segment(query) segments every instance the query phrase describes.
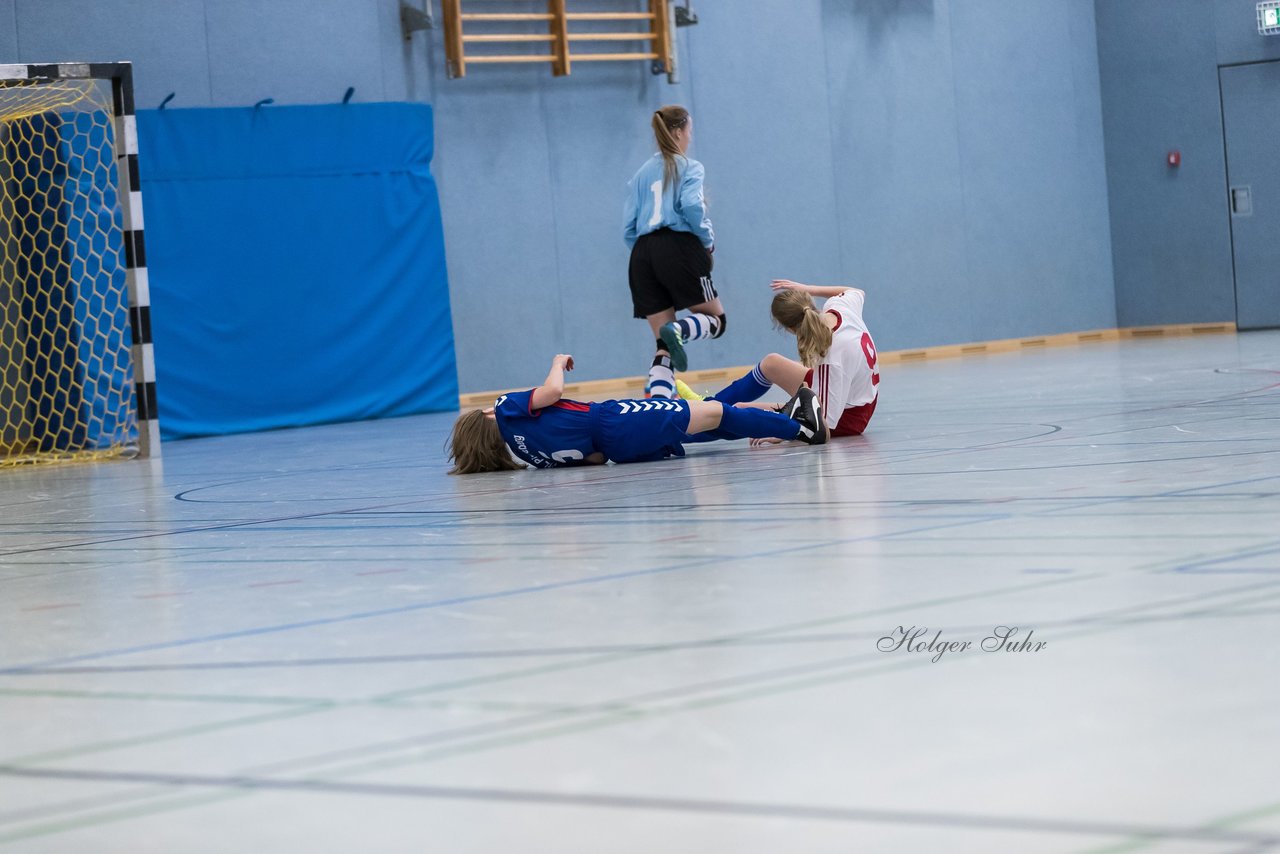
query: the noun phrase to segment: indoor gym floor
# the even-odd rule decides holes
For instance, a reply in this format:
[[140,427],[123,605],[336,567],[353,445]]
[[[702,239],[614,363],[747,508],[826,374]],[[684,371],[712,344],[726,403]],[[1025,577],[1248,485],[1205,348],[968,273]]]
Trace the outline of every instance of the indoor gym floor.
[[[869,434],[819,447],[696,446],[683,462],[449,478],[441,451],[453,414],[170,443],[161,461],[0,471],[0,850],[51,852],[1103,852],[1262,852],[1280,844],[1280,332],[1110,343],[889,367]],[[974,645],[942,656],[876,647],[902,625]],[[1044,648],[986,653],[979,645],[998,626],[1016,626]]]

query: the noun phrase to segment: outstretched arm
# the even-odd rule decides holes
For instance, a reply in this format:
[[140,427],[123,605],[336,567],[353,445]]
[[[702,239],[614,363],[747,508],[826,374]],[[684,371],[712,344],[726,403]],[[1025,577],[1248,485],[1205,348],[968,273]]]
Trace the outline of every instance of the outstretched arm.
[[827,298],[837,296],[848,291],[856,291],[863,293],[860,289],[847,286],[821,286],[804,284],[784,279],[776,279],[771,282],[771,290],[795,290],[807,293],[813,296]]
[[541,409],[554,404],[562,398],[564,389],[564,372],[573,370],[573,359],[571,355],[561,354],[554,357],[548,376],[543,385],[533,391],[531,401],[533,409]]

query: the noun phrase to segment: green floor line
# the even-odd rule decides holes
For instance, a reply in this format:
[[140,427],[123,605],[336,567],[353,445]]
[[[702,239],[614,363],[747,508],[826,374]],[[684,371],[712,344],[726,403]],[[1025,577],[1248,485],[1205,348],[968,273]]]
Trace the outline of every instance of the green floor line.
[[98,691],[50,689],[22,689],[0,688],[0,696],[31,698],[46,698],[159,702],[172,702],[249,705],[298,705],[335,704],[339,701],[328,698],[201,694],[177,694],[150,692]]
[[95,814],[48,824],[38,825],[7,833],[0,833],[0,845],[51,835],[128,819],[146,817],[168,811],[206,805],[247,796],[253,792],[245,790],[208,792],[197,796],[184,796],[176,803],[166,804],[159,808],[155,804],[150,804],[108,812]]
[[[1250,822],[1280,814],[1280,803],[1274,803],[1265,806],[1213,819],[1197,826],[1196,829],[1226,829],[1235,828]],[[1129,852],[1141,850],[1159,842],[1161,840],[1143,836],[1144,837],[1134,837],[1112,845],[1084,850],[1078,854],[1125,854]]]
[[17,765],[33,765],[53,761],[90,755],[128,747],[148,746],[190,736],[222,731],[274,721],[305,716],[329,710],[335,706],[322,704],[209,723],[195,725],[133,737],[110,740],[4,759],[2,764]]

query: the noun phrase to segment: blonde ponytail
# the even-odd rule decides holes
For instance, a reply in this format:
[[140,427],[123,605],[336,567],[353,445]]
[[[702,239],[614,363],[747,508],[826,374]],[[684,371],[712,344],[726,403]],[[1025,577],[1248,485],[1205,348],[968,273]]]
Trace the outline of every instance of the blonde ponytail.
[[771,313],[776,325],[796,335],[800,360],[807,367],[812,368],[817,366],[830,349],[832,342],[832,332],[825,322],[808,294],[792,290],[782,290],[774,296],[771,306]]
[[678,174],[678,166],[675,158],[683,155],[673,133],[687,123],[690,113],[684,108],[677,105],[667,105],[654,112],[651,122],[656,141],[664,160],[663,192],[675,181]]

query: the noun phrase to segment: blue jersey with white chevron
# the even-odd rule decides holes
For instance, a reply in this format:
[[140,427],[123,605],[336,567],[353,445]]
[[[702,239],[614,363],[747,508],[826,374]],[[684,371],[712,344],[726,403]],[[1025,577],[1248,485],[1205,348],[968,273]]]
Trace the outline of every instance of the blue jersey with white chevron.
[[500,396],[495,406],[496,421],[504,441],[517,457],[537,468],[551,468],[584,464],[587,456],[597,452],[616,462],[635,462],[656,460],[671,456],[683,456],[682,443],[689,440],[687,432],[690,415],[688,403],[678,400],[612,400],[594,404],[563,400],[538,410],[533,409],[532,390]]
[[675,180],[664,187],[664,160],[660,152],[644,163],[628,183],[624,211],[624,239],[628,247],[632,247],[640,236],[662,228],[691,233],[698,237],[704,247],[710,249],[714,244],[714,230],[707,214],[703,190],[704,168],[700,162],[683,156],[675,156],[678,172]]

